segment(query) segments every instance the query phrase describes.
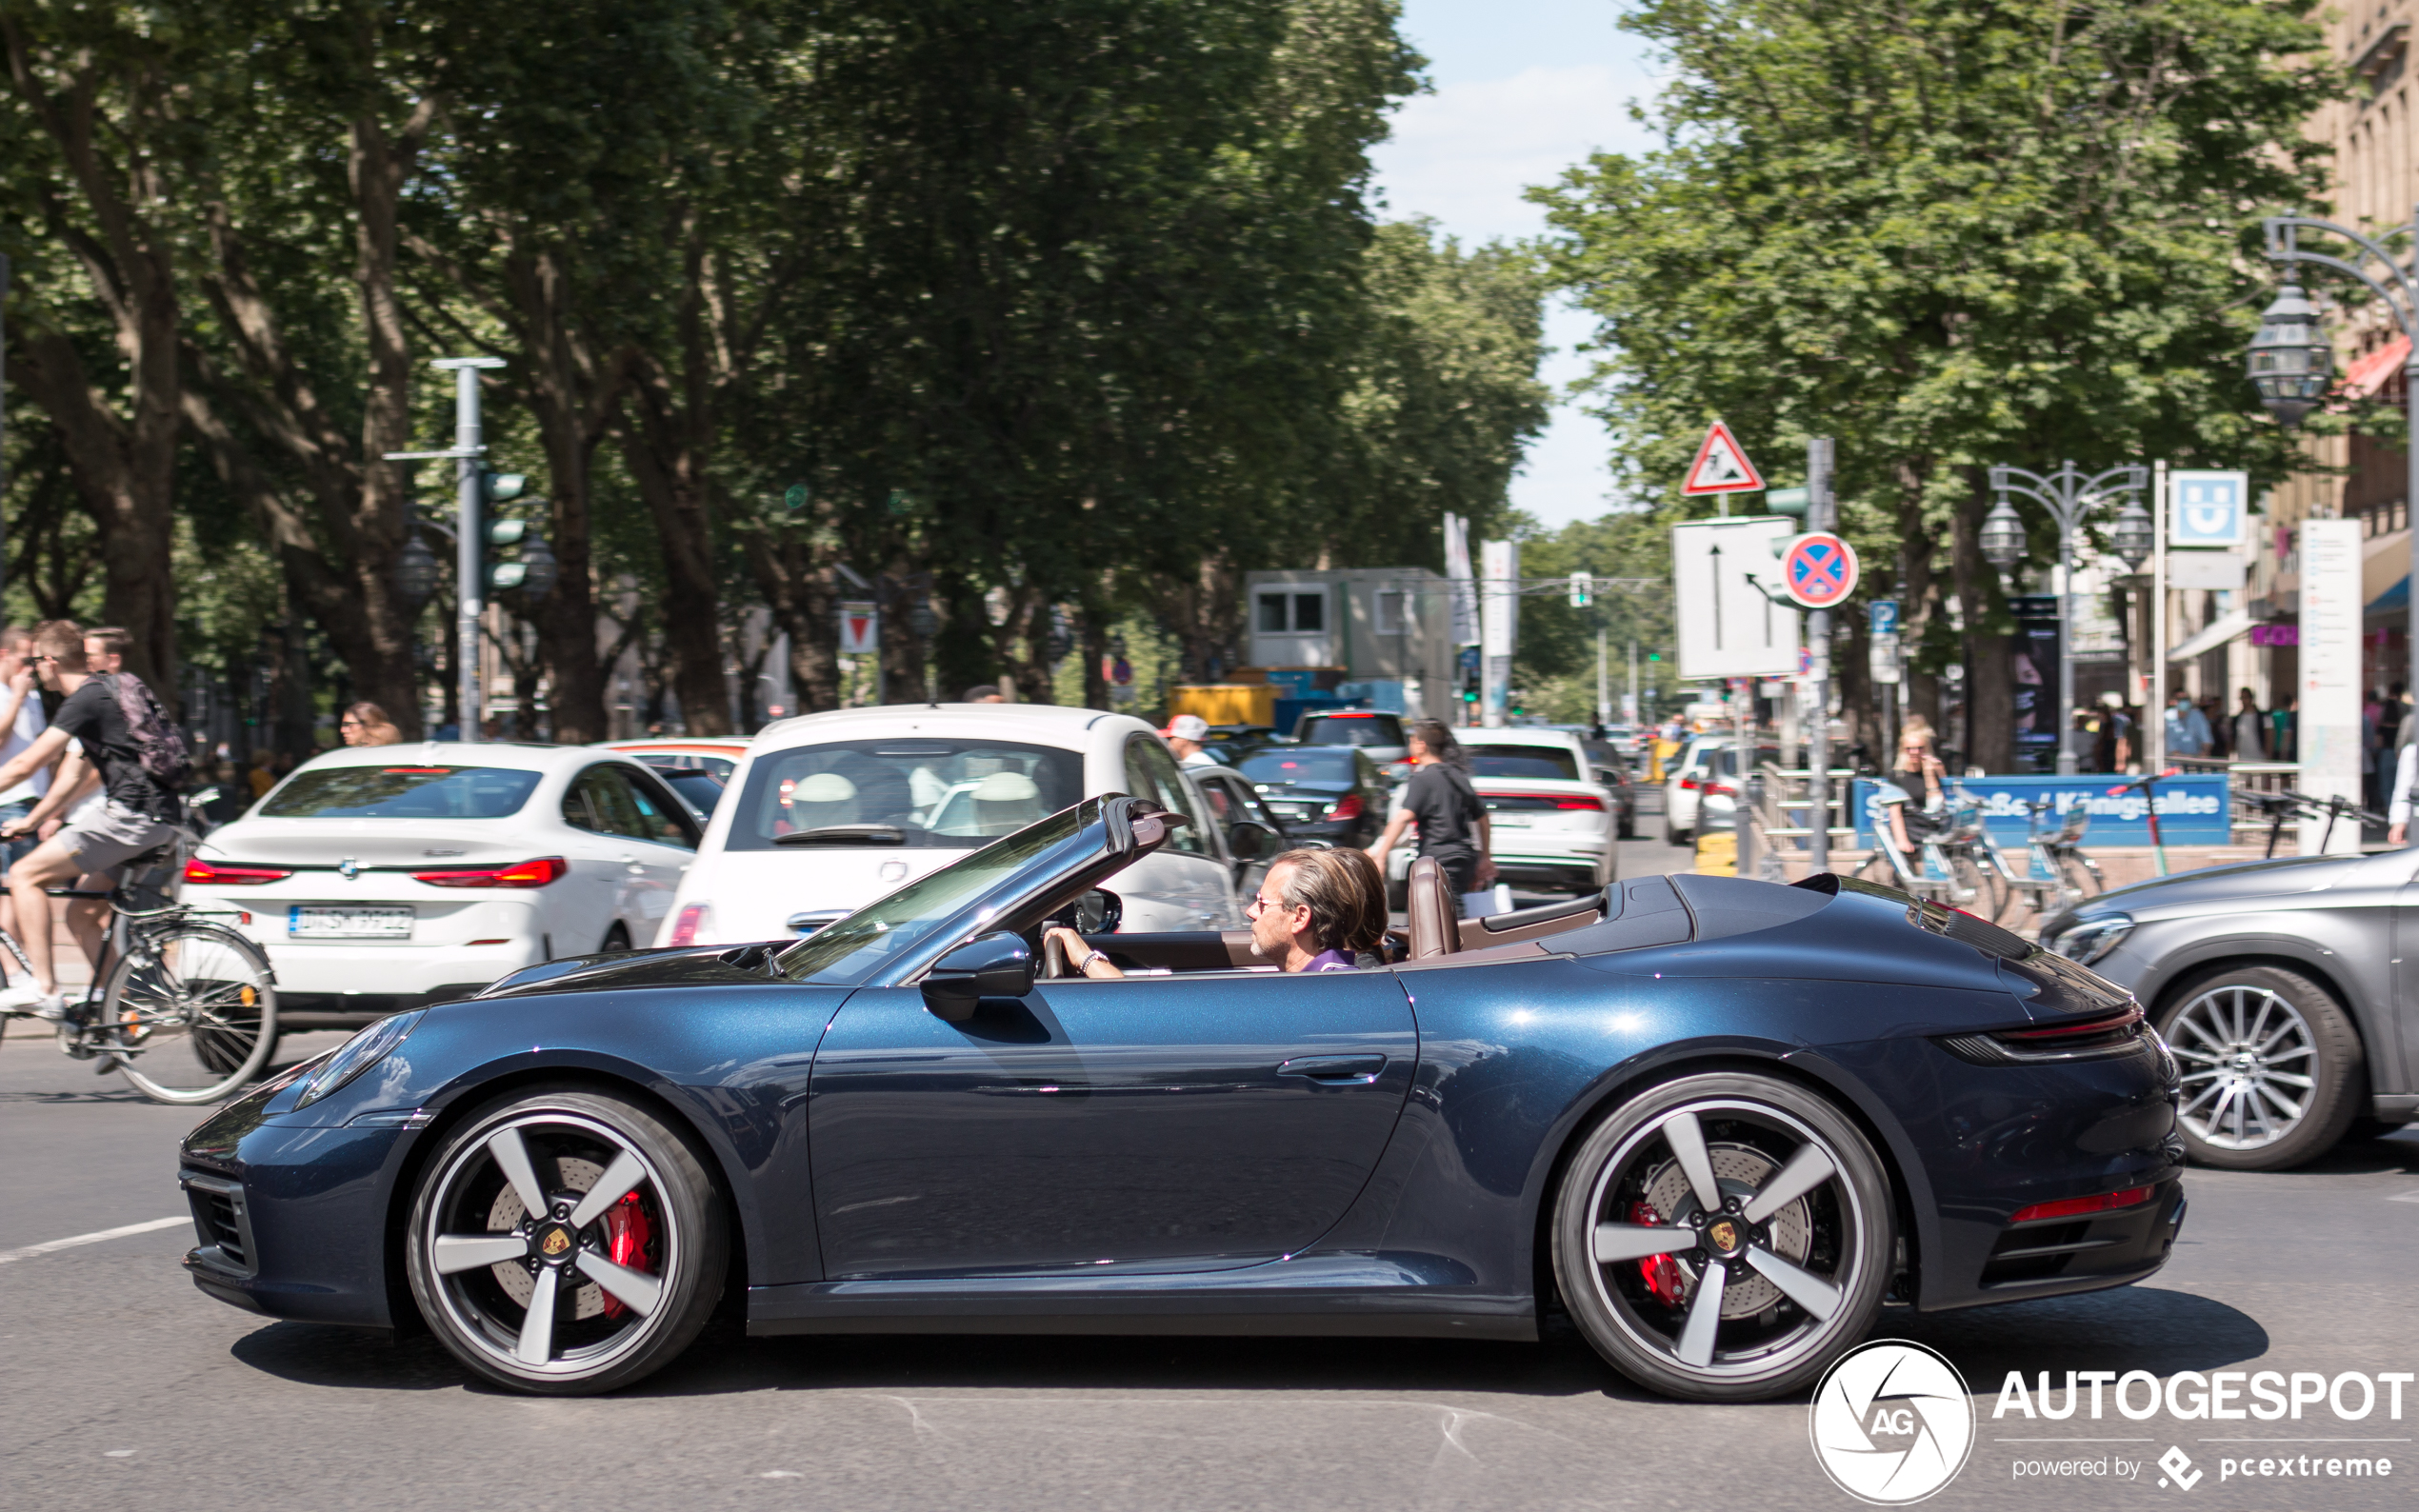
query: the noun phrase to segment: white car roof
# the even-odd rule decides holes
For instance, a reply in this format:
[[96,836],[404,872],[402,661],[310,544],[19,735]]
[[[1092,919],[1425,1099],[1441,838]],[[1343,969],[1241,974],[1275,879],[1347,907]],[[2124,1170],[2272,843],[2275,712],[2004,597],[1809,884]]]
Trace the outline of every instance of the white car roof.
[[1505,727],[1467,729],[1456,733],[1457,742],[1467,744],[1543,746],[1568,749],[1579,742],[1579,737],[1571,732],[1536,726],[1503,726]]
[[1151,730],[1150,725],[1136,718],[1087,707],[1029,704],[906,704],[821,712],[770,723],[757,733],[751,748],[760,754],[837,741],[874,738],[910,731],[925,735],[1002,740],[1087,751],[1104,728]]
[[675,751],[743,752],[750,746],[753,737],[738,735],[734,736],[655,736],[596,742],[589,747],[625,751]]
[[341,747],[319,754],[297,766],[296,771],[335,766],[435,764],[517,768],[550,772],[568,767],[582,766],[615,754],[586,746],[558,746],[500,742],[470,743],[425,741],[380,746]]

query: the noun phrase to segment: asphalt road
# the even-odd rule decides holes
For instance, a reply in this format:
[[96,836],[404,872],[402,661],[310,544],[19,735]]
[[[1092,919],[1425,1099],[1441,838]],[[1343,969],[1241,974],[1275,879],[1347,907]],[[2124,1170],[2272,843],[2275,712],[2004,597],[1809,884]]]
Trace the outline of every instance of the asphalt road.
[[[200,1296],[175,1264],[192,1240],[173,1181],[173,1144],[196,1115],[149,1104],[17,1027],[0,1048],[0,1503],[12,1508],[1853,1508],[1815,1464],[1806,1400],[1721,1407],[1669,1403],[1629,1387],[1572,1336],[1525,1345],[1344,1340],[750,1339],[711,1333],[683,1362],[632,1391],[606,1400],[535,1401],[477,1387],[427,1338],[390,1344],[333,1329],[259,1320]],[[2404,1389],[2403,1417],[2339,1421],[2319,1404],[2298,1422],[2124,1420],[1993,1418],[2006,1372],[2268,1370],[2338,1375],[2419,1370],[2419,1311],[2409,1297],[2419,1239],[2419,1134],[2345,1147],[2317,1168],[2272,1177],[2197,1172],[2177,1258],[2152,1283],[2114,1292],[1946,1316],[1886,1315],[1882,1332],[1935,1345],[1965,1373],[1980,1418],[1970,1461],[1928,1507],[2055,1508],[2178,1504],[2206,1508],[2409,1506],[2419,1477],[2419,1383]],[[2220,1459],[2255,1455],[2383,1455],[2393,1462],[2387,1480],[2220,1479]],[[1624,846],[1629,873],[1669,869],[1684,854],[1651,840]],[[27,1247],[170,1217],[173,1225],[35,1254]],[[2191,1459],[2192,1489],[2159,1488],[2157,1459],[2174,1446]],[[2104,1465],[2110,1474],[2016,1479],[2019,1462]]]

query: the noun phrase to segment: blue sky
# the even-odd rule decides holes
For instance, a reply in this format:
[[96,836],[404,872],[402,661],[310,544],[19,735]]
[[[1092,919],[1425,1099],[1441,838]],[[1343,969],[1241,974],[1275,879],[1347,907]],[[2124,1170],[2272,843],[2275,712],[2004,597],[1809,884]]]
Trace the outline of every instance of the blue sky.
[[[1521,199],[1525,187],[1548,182],[1595,150],[1634,151],[1650,145],[1643,129],[1629,118],[1629,104],[1656,89],[1651,58],[1642,40],[1615,29],[1619,7],[1609,0],[1404,0],[1403,31],[1429,59],[1431,92],[1412,98],[1396,114],[1393,137],[1373,153],[1387,216],[1429,215],[1465,242],[1540,235],[1546,229],[1540,209]],[[1609,487],[1601,427],[1564,403],[1512,487],[1513,503],[1550,526],[1602,514]],[[1558,303],[1549,317],[1548,339],[1555,348],[1543,372],[1557,388],[1585,374],[1588,362],[1570,349],[1588,337],[1589,322]]]

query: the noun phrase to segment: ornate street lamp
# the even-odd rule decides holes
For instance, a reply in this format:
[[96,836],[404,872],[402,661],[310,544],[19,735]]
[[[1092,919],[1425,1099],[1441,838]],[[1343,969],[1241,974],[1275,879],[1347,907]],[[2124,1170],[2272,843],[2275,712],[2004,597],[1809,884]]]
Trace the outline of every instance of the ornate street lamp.
[[2113,549],[2130,571],[2137,572],[2152,553],[2155,543],[2155,526],[2149,513],[2137,500],[2130,500],[2120,513],[2110,538]]
[[524,569],[519,586],[527,603],[533,607],[543,602],[559,578],[559,561],[542,536],[532,533],[521,543],[519,561]]
[[2287,427],[2294,427],[2322,401],[2332,383],[2332,348],[2315,309],[2299,285],[2288,283],[2266,311],[2248,351],[2248,372],[2266,408]]
[[[2138,465],[2121,465],[2089,477],[2069,461],[2047,477],[2019,468],[1993,465],[1989,470],[1989,485],[2000,492],[2000,501],[1984,525],[1981,543],[1984,555],[2004,569],[2025,556],[2023,526],[2009,499],[2009,493],[2026,495],[2044,507],[2057,527],[2058,558],[2057,599],[2059,616],[2057,772],[2067,777],[2079,769],[2070,712],[2074,704],[2071,605],[2074,572],[2073,547],[2076,528],[2089,514],[2120,495],[2136,494],[2149,484],[2148,469]],[[2129,540],[2147,556],[2153,530],[2137,501],[2118,521],[2119,543]]]
[[2027,531],[2007,495],[2002,494],[1983,523],[1980,532],[1980,546],[1985,558],[2004,573],[2026,558],[2028,547]]
[[398,558],[395,575],[396,589],[415,614],[432,596],[438,581],[439,566],[415,527],[409,537]]

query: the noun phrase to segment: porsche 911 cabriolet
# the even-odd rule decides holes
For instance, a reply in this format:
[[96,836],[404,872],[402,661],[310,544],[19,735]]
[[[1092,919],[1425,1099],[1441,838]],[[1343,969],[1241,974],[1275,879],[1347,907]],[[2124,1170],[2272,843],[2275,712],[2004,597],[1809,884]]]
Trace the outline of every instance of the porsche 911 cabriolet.
[[[471,1373],[529,1393],[596,1393],[637,1381],[686,1350],[719,1304],[742,1313],[751,1334],[932,1332],[1394,1335],[1531,1341],[1558,1306],[1614,1368],[1650,1389],[1700,1401],[1764,1398],[1800,1388],[1869,1331],[1886,1304],[1942,1310],[2125,1284],[2162,1265],[2183,1220],[2174,1064],[2126,992],[1987,922],[1827,874],[1794,886],[1693,875],[1629,879],[1581,900],[1458,922],[1430,862],[1412,881],[1409,927],[1359,969],[1288,976],[1253,958],[1249,932],[1124,932],[1111,882],[1184,820],[1145,799],[1089,799],[985,846],[802,940],[572,958],[521,970],[472,998],[390,1017],[231,1104],[184,1140],[180,1159],[200,1238],[185,1263],[204,1293],[271,1317],[431,1332]],[[1067,924],[1125,970],[1117,981],[1069,975],[1042,933]]]

